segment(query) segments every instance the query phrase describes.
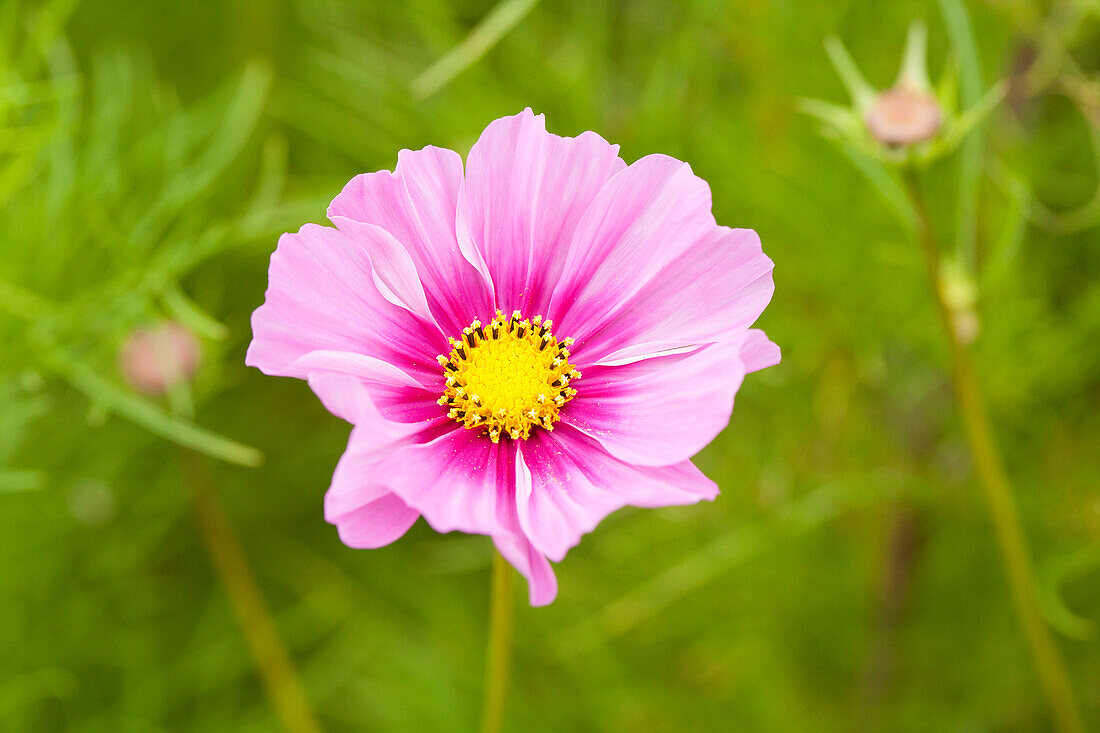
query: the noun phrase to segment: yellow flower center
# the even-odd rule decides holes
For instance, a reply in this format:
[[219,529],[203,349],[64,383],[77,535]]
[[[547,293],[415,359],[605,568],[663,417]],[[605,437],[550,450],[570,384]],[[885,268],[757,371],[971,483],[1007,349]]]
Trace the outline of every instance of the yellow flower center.
[[522,320],[518,310],[507,318],[498,310],[494,319],[484,327],[478,319],[463,330],[462,339],[449,339],[453,348],[448,356],[440,355],[438,359],[446,376],[446,388],[438,403],[448,408],[448,416],[468,428],[484,428],[494,444],[503,436],[515,439],[528,439],[532,427],[539,426],[551,431],[562,406],[577,394],[569,384],[582,376],[568,361],[571,337],[558,342],[551,331],[552,322],[539,316]]

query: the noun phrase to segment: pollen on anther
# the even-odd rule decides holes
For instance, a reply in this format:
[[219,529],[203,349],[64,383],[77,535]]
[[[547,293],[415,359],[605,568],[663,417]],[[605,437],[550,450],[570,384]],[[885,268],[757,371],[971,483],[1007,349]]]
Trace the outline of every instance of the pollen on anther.
[[577,392],[569,386],[581,376],[568,361],[569,354],[565,346],[573,343],[572,339],[557,340],[551,331],[552,321],[539,315],[525,320],[517,309],[507,316],[498,310],[494,318],[485,325],[476,319],[462,331],[460,339],[448,338],[452,351],[438,360],[445,370],[444,392],[439,404],[448,408],[447,414],[468,429],[479,429],[495,443],[503,436],[514,440],[527,439],[534,428],[551,429],[560,416],[560,410]]

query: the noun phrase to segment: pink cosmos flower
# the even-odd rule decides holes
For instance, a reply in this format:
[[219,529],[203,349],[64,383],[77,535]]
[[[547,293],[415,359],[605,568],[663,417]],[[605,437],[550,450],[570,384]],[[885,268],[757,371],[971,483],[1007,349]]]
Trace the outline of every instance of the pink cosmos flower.
[[658,507],[713,499],[719,491],[689,460],[726,426],[744,374],[779,363],[779,348],[750,327],[773,295],[772,266],[753,230],[719,227],[712,216],[710,189],[684,162],[653,154],[627,166],[617,148],[590,131],[571,139],[547,133],[543,118],[528,111],[490,123],[463,164],[457,152],[433,147],[399,153],[397,169],[354,177],[327,209],[335,228],[312,225],[282,236],[271,259],[266,302],[252,314],[254,336],[245,361],[268,374],[304,378],[329,410],[355,426],[325,498],[325,516],[351,548],[376,548],[399,539],[421,515],[435,530],[488,534],[504,557],[528,579],[531,604],[546,605],[557,595],[557,582],[548,560],[557,561],[604,517],[623,506]]

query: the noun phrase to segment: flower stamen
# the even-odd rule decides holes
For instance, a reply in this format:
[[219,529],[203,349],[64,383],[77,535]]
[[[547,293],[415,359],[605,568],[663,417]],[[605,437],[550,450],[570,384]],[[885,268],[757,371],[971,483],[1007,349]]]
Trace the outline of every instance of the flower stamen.
[[570,385],[582,376],[568,361],[571,337],[558,342],[551,331],[552,321],[539,315],[529,320],[523,318],[518,310],[506,317],[500,310],[486,327],[477,319],[464,329],[460,339],[447,339],[453,347],[449,355],[439,355],[438,360],[446,376],[444,393],[437,402],[447,409],[447,415],[468,429],[483,428],[494,443],[504,436],[516,440],[529,438],[531,427],[542,427],[550,431],[560,416],[560,409],[578,393]]

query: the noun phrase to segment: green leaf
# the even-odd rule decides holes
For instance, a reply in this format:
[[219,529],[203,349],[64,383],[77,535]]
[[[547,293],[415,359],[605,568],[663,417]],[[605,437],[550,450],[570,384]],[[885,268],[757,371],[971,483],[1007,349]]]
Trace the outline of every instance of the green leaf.
[[131,244],[140,248],[145,247],[157,236],[169,214],[180,210],[184,204],[202,194],[234,161],[252,135],[263,109],[273,76],[273,70],[264,62],[252,61],[246,68],[239,83],[231,105],[225,114],[214,141],[191,166],[177,175],[130,234]]
[[[976,267],[977,251],[977,213],[983,154],[983,124],[979,123],[972,128],[970,135],[961,146],[960,157],[956,243],[962,261],[972,273]],[[960,87],[963,109],[969,109],[978,103],[983,94],[983,74],[969,16],[962,0],[939,0],[955,57],[958,61],[960,72]]]
[[45,473],[39,470],[21,469],[10,469],[8,470],[0,470],[0,494],[11,493],[18,493],[41,490],[47,485],[47,477]]
[[461,43],[429,67],[410,84],[410,91],[415,98],[423,99],[437,92],[458,75],[478,61],[510,31],[523,20],[539,0],[503,0],[486,15]]
[[263,454],[257,450],[216,434],[185,420],[174,418],[161,408],[149,401],[101,377],[90,368],[57,352],[53,352],[44,358],[45,366],[64,378],[77,389],[94,401],[108,408],[158,435],[178,444],[228,462],[250,467],[259,466],[263,461]]
[[864,125],[861,119],[848,107],[817,99],[799,99],[798,104],[798,110],[817,119],[827,126],[840,133],[847,136],[861,135],[864,130]]
[[[942,134],[928,144],[921,157],[922,162],[929,162],[949,153],[961,145],[965,154],[968,135],[984,123],[1004,98],[1007,89],[1003,83],[998,83],[992,87],[973,105],[954,118],[947,121]],[[972,265],[968,262],[968,268],[973,269]]]
[[184,294],[182,290],[177,284],[173,283],[166,288],[162,295],[166,309],[175,319],[188,326],[191,330],[200,335],[215,340],[223,340],[228,334],[228,328],[208,314]]
[[1012,261],[1018,254],[1026,231],[1029,216],[1033,203],[1033,198],[1030,188],[1025,180],[1005,169],[1002,165],[998,165],[992,173],[994,179],[1005,192],[1008,198],[1008,204],[1000,234],[981,275],[982,283],[992,283],[1006,272]]
[[878,159],[859,149],[850,143],[844,142],[840,147],[845,154],[867,179],[882,197],[908,236],[913,236],[916,231],[917,215],[896,172],[892,169],[887,167]]
[[1067,637],[1084,641],[1091,641],[1096,638],[1097,627],[1094,620],[1077,615],[1067,607],[1059,590],[1061,585],[1095,574],[1100,568],[1100,545],[1093,544],[1084,547],[1069,556],[1061,557],[1048,562],[1045,567],[1042,576],[1044,582],[1039,585],[1039,598],[1041,610],[1050,625]]
[[927,92],[931,87],[928,75],[926,54],[927,42],[927,29],[923,22],[913,21],[909,26],[902,65],[895,85],[905,86]]
[[870,83],[866,80],[841,40],[835,36],[830,36],[825,39],[825,48],[830,61],[848,92],[854,105],[861,115],[871,105],[877,93]]

